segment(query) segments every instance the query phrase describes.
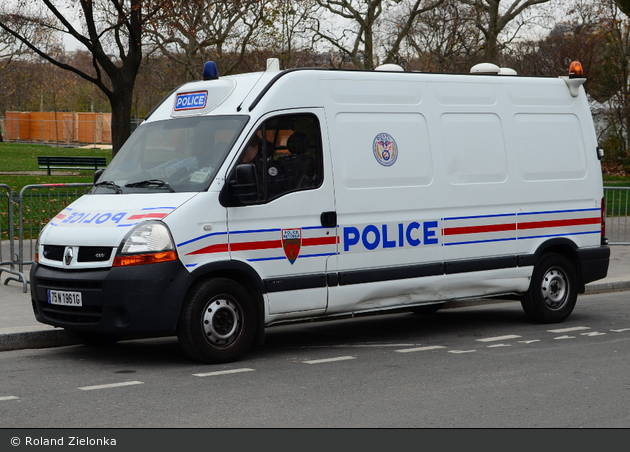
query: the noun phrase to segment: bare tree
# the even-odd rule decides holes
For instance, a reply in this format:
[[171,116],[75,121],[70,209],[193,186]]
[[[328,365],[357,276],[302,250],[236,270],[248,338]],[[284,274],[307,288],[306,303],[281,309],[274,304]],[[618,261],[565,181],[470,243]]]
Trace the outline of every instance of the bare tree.
[[[382,48],[381,61],[389,63],[397,60],[401,45],[415,22],[421,14],[432,9],[441,4],[443,0],[316,0],[320,7],[329,13],[329,17],[323,17],[316,21],[313,28],[315,42],[323,42],[335,48],[342,56],[341,63],[346,57],[356,68],[373,69],[378,63],[379,52]],[[396,25],[387,27],[390,33],[381,31],[382,20],[381,15],[385,9],[398,19]]]
[[[108,97],[112,112],[112,133],[113,155],[115,155],[131,133],[130,120],[133,88],[142,58],[144,27],[171,3],[165,0],[82,0],[69,4],[65,1],[45,0],[19,0],[15,3],[4,4],[0,19],[0,28],[21,42],[40,57],[61,68],[74,73],[94,84]],[[67,35],[78,41],[92,55],[92,67],[87,71],[60,60],[31,38],[34,30],[40,33],[49,33]]]
[[149,28],[149,37],[156,50],[170,59],[176,65],[184,69],[190,81],[199,78],[204,60],[212,59],[221,66],[221,72],[227,74],[233,73],[242,61],[247,50],[255,44],[256,39],[264,32],[270,0],[182,0],[174,3],[161,22],[152,22]]
[[407,36],[406,45],[413,50],[408,64],[409,69],[430,72],[458,72],[467,71],[470,66],[479,60],[479,55],[483,42],[483,36],[480,31],[475,25],[475,11],[473,7],[461,4],[458,0],[447,0],[436,8],[422,15],[422,20],[415,23]]
[[484,36],[484,52],[485,60],[489,62],[498,62],[499,54],[501,49],[499,37],[509,24],[526,10],[535,5],[549,2],[551,0],[509,0],[505,1],[499,0],[458,0],[462,3],[474,7],[476,14],[475,23]]
[[272,50],[278,52],[284,67],[291,67],[297,63],[310,53],[311,48],[310,29],[311,24],[316,21],[319,14],[319,6],[316,0],[272,0],[270,4],[273,16],[271,24],[274,30],[275,40]]
[[4,30],[0,30],[0,58],[5,64],[13,58],[17,54],[21,53],[21,49],[19,43],[15,37],[8,33],[4,32]]
[[630,0],[615,0],[615,2],[617,6],[625,15],[630,17]]
[[618,1],[605,0],[601,3],[608,7],[608,12],[603,25],[603,35],[605,43],[602,49],[602,61],[598,68],[600,80],[593,93],[597,99],[608,106],[609,116],[610,135],[616,136],[618,148],[616,153],[628,172],[630,168],[630,63],[629,59],[630,53],[630,21],[626,15],[622,16],[619,9],[615,7]]

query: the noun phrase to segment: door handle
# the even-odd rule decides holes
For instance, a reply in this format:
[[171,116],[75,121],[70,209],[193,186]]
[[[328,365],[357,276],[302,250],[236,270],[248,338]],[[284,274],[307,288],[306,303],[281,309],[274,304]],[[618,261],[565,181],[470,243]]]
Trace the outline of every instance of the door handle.
[[337,223],[337,216],[335,211],[329,211],[327,212],[323,212],[320,217],[321,225],[324,227],[330,228],[332,227],[336,227]]

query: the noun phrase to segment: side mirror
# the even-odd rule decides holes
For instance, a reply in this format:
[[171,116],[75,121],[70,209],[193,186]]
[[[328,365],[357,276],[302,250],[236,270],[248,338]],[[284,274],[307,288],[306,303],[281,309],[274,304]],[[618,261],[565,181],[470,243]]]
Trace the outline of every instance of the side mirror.
[[103,173],[104,169],[99,169],[95,171],[94,176],[93,183],[96,184],[102,173]]
[[247,163],[245,164],[240,164],[236,167],[234,172],[228,181],[227,186],[227,194],[229,198],[228,204],[231,206],[236,205],[241,205],[251,203],[258,200],[258,187],[255,166],[251,163]]

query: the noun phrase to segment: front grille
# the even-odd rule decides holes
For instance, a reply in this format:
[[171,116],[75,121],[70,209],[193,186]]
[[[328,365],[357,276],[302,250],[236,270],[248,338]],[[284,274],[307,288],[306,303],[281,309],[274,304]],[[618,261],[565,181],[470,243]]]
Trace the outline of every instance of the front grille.
[[57,279],[39,278],[38,281],[40,285],[57,290],[66,290],[70,291],[75,290],[102,290],[102,281],[79,280],[75,279]]
[[108,261],[111,255],[112,249],[111,247],[80,247],[77,260],[80,262],[95,262]]
[[86,324],[99,323],[102,317],[102,306],[84,306],[80,307],[52,305],[45,302],[40,302],[40,311],[43,316],[52,320],[62,321],[67,323]]
[[[77,259],[78,262],[107,262],[110,258],[112,251],[112,247],[104,247],[84,246],[79,248]],[[55,261],[63,261],[65,246],[55,245],[44,245],[43,254],[44,258]]]
[[63,261],[63,255],[65,248],[64,246],[52,245],[44,245],[43,256],[47,259],[57,261]]

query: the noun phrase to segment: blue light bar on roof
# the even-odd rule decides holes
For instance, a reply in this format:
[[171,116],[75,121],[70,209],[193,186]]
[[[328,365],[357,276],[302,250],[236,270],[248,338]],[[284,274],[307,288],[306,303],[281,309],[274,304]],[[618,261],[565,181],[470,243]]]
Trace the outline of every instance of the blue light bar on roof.
[[215,80],[219,78],[218,68],[215,62],[211,61],[209,61],[204,64],[203,73],[203,80]]

